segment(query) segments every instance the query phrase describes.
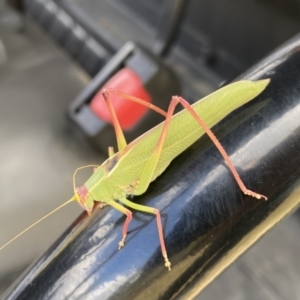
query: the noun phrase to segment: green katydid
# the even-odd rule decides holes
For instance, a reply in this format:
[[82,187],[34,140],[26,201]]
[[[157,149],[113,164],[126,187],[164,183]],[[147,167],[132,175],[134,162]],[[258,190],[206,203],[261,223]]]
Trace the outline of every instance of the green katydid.
[[[213,126],[234,110],[248,102],[261,93],[269,83],[269,79],[254,81],[239,81],[226,86],[209,95],[201,100],[191,105],[179,96],[173,96],[168,111],[166,112],[157,107],[142,100],[112,89],[103,89],[102,94],[112,117],[112,122],[115,130],[119,152],[115,153],[112,147],[109,148],[109,157],[101,166],[95,165],[78,168],[73,175],[74,196],[69,200],[30,226],[0,248],[1,250],[21,235],[41,221],[62,207],[71,202],[77,200],[82,207],[90,215],[96,202],[111,206],[127,216],[123,227],[122,238],[119,244],[119,250],[123,247],[126,239],[128,226],[132,218],[132,212],[127,207],[143,212],[154,214],[156,217],[162,254],[165,261],[165,265],[170,271],[171,265],[167,253],[164,240],[160,214],[156,208],[138,204],[127,199],[127,195],[142,195],[148,188],[150,183],[163,173],[172,160],[181,153],[203,135],[207,133],[222,155],[242,192],[258,199],[267,199],[267,197],[247,189],[241,179],[226,152],[210,129]],[[111,101],[111,95],[116,95],[128,100],[144,105],[166,117],[165,121],[145,133],[132,142],[127,144]],[[94,171],[91,177],[81,187],[75,188],[75,176],[78,170],[87,167],[94,167]],[[174,115],[174,109],[179,102],[185,109]],[[119,201],[126,206],[121,205]]]

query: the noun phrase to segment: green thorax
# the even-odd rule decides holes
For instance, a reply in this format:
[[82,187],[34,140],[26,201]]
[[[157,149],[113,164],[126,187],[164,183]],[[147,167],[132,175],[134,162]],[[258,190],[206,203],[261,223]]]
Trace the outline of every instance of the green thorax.
[[119,197],[121,192],[118,188],[114,186],[111,182],[107,180],[107,171],[106,169],[103,165],[98,167],[90,178],[84,184],[87,189],[89,193],[92,197],[94,201],[99,201],[108,202]]

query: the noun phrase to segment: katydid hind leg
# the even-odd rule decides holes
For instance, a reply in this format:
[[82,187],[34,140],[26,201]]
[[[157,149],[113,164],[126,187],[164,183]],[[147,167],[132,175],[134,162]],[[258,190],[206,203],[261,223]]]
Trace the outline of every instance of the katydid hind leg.
[[175,103],[181,103],[184,108],[192,115],[199,124],[205,131],[217,148],[223,157],[226,162],[236,181],[242,192],[246,195],[248,195],[258,199],[263,199],[267,200],[267,197],[265,196],[250,190],[246,188],[237,171],[227,153],[217,138],[211,130],[200,117],[193,108],[186,100],[181,97],[177,96],[175,96],[171,99],[177,102]]
[[121,202],[125,204],[125,205],[134,209],[140,211],[153,214],[156,216],[157,225],[159,237],[161,248],[162,254],[164,258],[165,262],[165,266],[170,270],[171,270],[171,264],[168,258],[164,239],[163,230],[161,219],[161,216],[159,210],[155,208],[143,205],[137,204],[132,202],[127,199],[120,199]]
[[169,107],[164,125],[160,136],[157,144],[142,173],[136,189],[135,190],[134,194],[140,194],[144,193],[147,189],[149,185],[152,180],[155,170],[160,158],[166,136],[176,105],[180,103],[195,119],[208,135],[219,151],[223,157],[231,171],[238,185],[244,194],[260,199],[262,198],[267,200],[266,196],[259,194],[246,188],[234,166],[225,150],[211,130],[199,116],[193,108],[187,101],[182,98],[177,96],[173,96],[171,101]]

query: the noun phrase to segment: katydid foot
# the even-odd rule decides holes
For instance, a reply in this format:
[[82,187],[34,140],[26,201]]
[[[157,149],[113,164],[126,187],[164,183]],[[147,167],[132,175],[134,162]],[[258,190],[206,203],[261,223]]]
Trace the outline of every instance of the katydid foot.
[[124,234],[122,240],[117,244],[119,245],[118,250],[120,250],[123,246],[124,248],[126,238],[127,236],[127,234]]
[[262,195],[247,189],[246,189],[242,191],[244,192],[243,193],[246,195],[251,196],[257,199],[262,199],[262,198],[267,201],[268,199],[266,196]]

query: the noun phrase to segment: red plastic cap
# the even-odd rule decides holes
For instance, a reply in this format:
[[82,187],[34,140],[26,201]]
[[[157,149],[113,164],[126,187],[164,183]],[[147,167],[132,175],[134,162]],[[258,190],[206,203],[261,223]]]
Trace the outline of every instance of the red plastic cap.
[[[146,91],[141,80],[135,72],[129,68],[123,68],[118,72],[105,84],[104,88],[113,88],[119,91],[139,98],[151,103],[152,101],[150,94]],[[111,95],[111,100],[122,129],[127,130],[134,126],[146,113],[148,110],[148,108],[142,105],[123,98],[119,96]],[[106,121],[112,123],[111,117],[108,109],[105,102],[100,90],[96,95],[95,95],[90,104],[90,107],[95,114],[101,119]]]

